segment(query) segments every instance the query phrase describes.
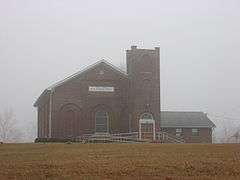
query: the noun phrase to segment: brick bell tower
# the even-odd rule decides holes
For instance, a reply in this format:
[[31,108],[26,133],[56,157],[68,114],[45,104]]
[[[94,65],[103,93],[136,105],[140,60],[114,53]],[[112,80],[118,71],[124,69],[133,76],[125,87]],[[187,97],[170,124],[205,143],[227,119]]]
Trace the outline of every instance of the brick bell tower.
[[139,125],[139,120],[145,117],[154,119],[156,124],[156,129],[159,130],[160,122],[160,48],[155,46],[155,49],[138,49],[137,46],[131,46],[131,49],[126,51],[127,67],[127,72],[129,76],[130,82],[130,92],[129,107],[131,113],[130,118],[131,131],[138,131]]

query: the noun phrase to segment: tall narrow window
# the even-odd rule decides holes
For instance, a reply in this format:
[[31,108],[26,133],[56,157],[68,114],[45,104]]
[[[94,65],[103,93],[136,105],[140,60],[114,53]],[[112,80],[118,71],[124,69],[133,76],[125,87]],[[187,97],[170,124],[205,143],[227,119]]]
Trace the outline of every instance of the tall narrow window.
[[69,137],[73,137],[73,130],[74,126],[73,123],[75,118],[75,114],[73,110],[69,110],[65,112],[65,125],[66,131],[65,129],[66,135],[66,137],[71,138]]
[[80,116],[80,109],[77,105],[73,104],[66,104],[61,107],[60,112],[58,115],[59,123],[56,125],[58,126],[57,137],[62,138],[72,138],[78,136],[79,136],[80,132]]
[[108,132],[108,116],[107,112],[102,111],[98,111],[97,113],[96,111],[96,117],[95,117],[96,119],[95,126],[96,124],[95,129],[96,127],[96,132],[100,132],[104,133]]

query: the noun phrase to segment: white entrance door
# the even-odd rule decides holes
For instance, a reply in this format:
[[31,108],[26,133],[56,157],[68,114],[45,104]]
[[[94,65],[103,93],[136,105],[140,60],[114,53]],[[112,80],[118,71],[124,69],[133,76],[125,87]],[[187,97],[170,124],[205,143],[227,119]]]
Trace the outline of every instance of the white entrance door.
[[152,140],[156,140],[156,135],[155,124],[155,120],[153,118],[152,114],[148,113],[144,113],[141,115],[141,119],[139,121],[139,139],[140,139],[144,138],[142,137],[143,135],[147,137],[143,137],[146,138],[151,138]]

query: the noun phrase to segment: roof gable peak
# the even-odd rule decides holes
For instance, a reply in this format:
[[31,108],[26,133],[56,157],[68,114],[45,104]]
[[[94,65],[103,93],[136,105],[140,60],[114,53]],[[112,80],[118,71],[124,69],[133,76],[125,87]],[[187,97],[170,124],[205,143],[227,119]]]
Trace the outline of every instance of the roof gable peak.
[[100,60],[85,68],[84,68],[76,73],[58,82],[47,88],[47,90],[51,90],[57,87],[74,78],[82,74],[95,68],[101,64],[103,64],[109,67],[116,72],[121,75],[125,77],[126,78],[128,78],[128,74],[124,71],[110,63],[104,59],[103,59],[101,60]]

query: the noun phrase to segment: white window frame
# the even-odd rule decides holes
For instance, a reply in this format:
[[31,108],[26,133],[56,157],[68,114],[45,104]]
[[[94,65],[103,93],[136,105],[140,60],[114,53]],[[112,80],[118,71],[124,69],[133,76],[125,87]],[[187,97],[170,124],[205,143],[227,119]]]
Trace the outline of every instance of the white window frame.
[[181,133],[176,133],[176,135],[174,136],[181,137]]
[[176,133],[182,133],[182,128],[176,128]]
[[175,132],[175,136],[180,137],[182,136],[182,131],[183,133],[182,128],[176,128]]

